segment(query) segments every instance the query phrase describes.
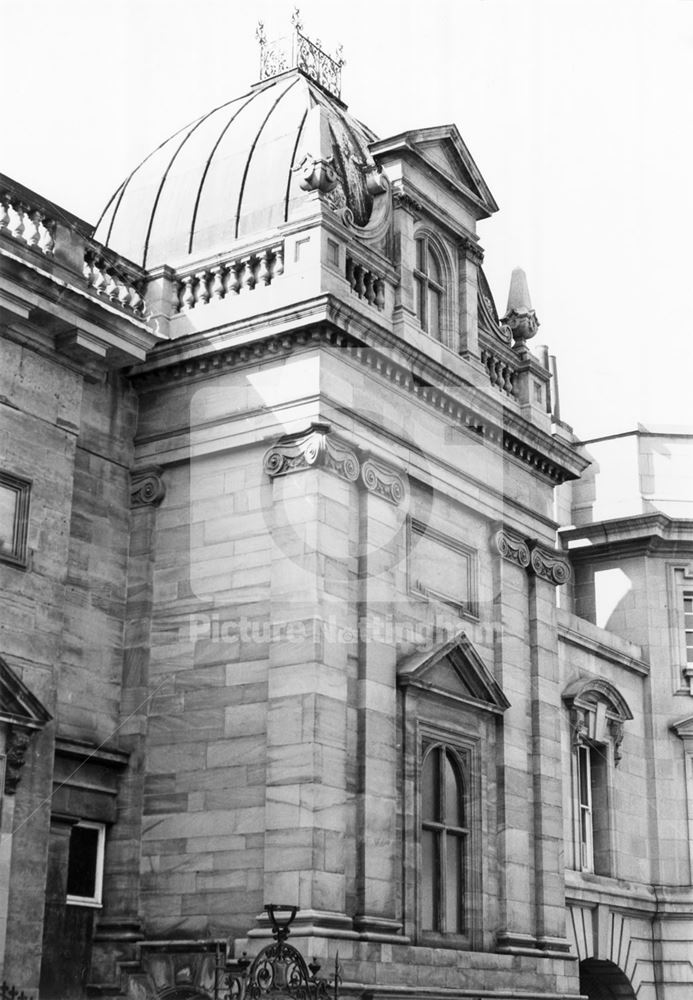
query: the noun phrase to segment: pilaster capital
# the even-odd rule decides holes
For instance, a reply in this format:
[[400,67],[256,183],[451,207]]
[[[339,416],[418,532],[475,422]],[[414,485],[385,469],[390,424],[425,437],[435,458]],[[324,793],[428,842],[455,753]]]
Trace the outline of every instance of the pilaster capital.
[[561,585],[570,580],[572,573],[568,560],[556,550],[541,544],[535,539],[525,538],[502,524],[496,528],[493,538],[497,550],[502,557],[544,580],[554,585]]
[[397,506],[401,503],[406,494],[405,486],[403,480],[396,472],[369,456],[364,459],[361,468],[361,480],[366,489],[370,492]]
[[148,505],[155,505],[161,502],[165,495],[165,485],[161,477],[162,471],[161,467],[152,465],[131,472],[130,491],[130,507],[138,507]]
[[361,468],[356,452],[333,437],[330,433],[330,425],[326,423],[313,422],[307,431],[281,437],[264,456],[263,465],[265,472],[272,478],[308,469],[312,467],[320,467],[328,469],[349,482],[354,482],[358,479]]
[[493,536],[495,545],[497,550],[502,557],[508,561],[514,563],[524,569],[528,568],[530,564],[530,550],[528,545],[523,538],[508,528],[502,527],[497,530]]
[[572,573],[569,562],[555,550],[541,545],[535,541],[530,541],[531,553],[531,568],[536,576],[556,586],[564,584],[570,580]]
[[395,208],[401,208],[408,212],[416,219],[418,218],[423,206],[418,200],[406,192],[399,190],[393,190],[393,199]]
[[461,237],[458,244],[461,251],[467,259],[478,266],[483,263],[484,253],[480,245],[473,240],[467,237]]

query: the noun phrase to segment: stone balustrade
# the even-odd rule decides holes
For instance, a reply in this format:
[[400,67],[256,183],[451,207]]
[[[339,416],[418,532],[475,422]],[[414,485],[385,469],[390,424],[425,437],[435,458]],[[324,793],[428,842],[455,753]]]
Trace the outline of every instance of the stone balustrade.
[[84,257],[83,274],[88,287],[98,295],[121,307],[131,313],[141,318],[146,318],[148,314],[145,302],[135,281],[92,248],[85,251]]
[[385,282],[383,278],[372,270],[354,259],[347,253],[346,260],[346,277],[351,289],[359,298],[364,299],[371,305],[382,311],[385,305]]
[[508,359],[498,350],[494,350],[485,345],[480,345],[480,351],[481,361],[487,371],[491,384],[512,397],[516,396],[514,382],[516,369]]
[[188,311],[211,302],[220,301],[226,298],[252,291],[258,287],[268,286],[284,273],[284,244],[274,244],[258,251],[235,257],[217,265],[182,276],[178,281],[177,290],[179,311]]
[[0,190],[0,233],[7,235],[48,256],[52,255],[55,247],[55,238],[56,222],[52,219],[40,208],[28,203],[15,193]]

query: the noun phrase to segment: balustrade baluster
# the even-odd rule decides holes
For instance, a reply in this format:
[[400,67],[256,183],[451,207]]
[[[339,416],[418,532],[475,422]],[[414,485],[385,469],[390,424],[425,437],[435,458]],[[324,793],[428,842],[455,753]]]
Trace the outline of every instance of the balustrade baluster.
[[194,274],[197,281],[195,300],[195,305],[201,304],[203,305],[208,303],[210,295],[207,284],[209,273],[204,270]]
[[250,292],[255,287],[256,281],[253,264],[254,259],[249,256],[241,259],[241,263],[243,267],[242,276],[242,281],[243,287]]
[[188,275],[183,278],[183,290],[181,298],[181,308],[188,311],[194,308],[195,300],[193,289],[194,275]]
[[364,269],[360,264],[356,264],[354,269],[355,273],[355,291],[361,299],[365,293],[365,280]]
[[212,298],[218,301],[224,298],[224,291],[223,270],[223,266],[217,266],[212,269],[213,281],[212,279],[211,294]]
[[11,201],[11,209],[14,217],[10,219],[9,230],[10,234],[13,238],[18,239],[22,236],[24,229],[24,206],[19,202]]
[[259,284],[268,285],[271,280],[271,275],[269,265],[269,259],[270,251],[266,250],[260,254],[257,276],[257,283]]
[[117,296],[118,288],[112,269],[106,272],[107,276],[104,291],[109,300],[113,300]]
[[9,227],[10,217],[8,211],[9,199],[9,195],[2,195],[0,198],[0,231]]
[[102,262],[95,260],[92,263],[92,286],[97,294],[100,294],[106,284],[106,277]]
[[23,239],[30,247],[34,247],[38,245],[40,237],[39,227],[41,220],[41,213],[37,210],[27,210],[25,217],[25,225],[23,235]]
[[351,257],[347,257],[347,269],[346,276],[349,283],[349,287],[352,291],[352,292],[356,290],[356,275],[355,270],[354,263]]
[[137,313],[143,311],[144,301],[135,286],[130,286],[129,291],[129,295],[128,308],[130,308],[132,312]]
[[46,257],[52,255],[55,245],[54,233],[56,226],[56,221],[44,218],[39,241],[39,247]]
[[118,278],[118,287],[117,298],[120,305],[124,308],[128,306],[130,298],[130,289],[124,279]]
[[272,270],[272,279],[279,277],[284,273],[284,254],[283,245],[280,244],[272,248],[273,261]]
[[365,276],[365,297],[369,304],[373,304],[375,300],[374,280],[374,276],[371,271],[366,271]]
[[225,282],[226,294],[236,295],[239,294],[240,288],[240,283],[237,262],[232,261],[227,265],[228,269]]
[[378,278],[375,282],[375,305],[379,310],[383,310],[385,305],[385,284],[383,279]]

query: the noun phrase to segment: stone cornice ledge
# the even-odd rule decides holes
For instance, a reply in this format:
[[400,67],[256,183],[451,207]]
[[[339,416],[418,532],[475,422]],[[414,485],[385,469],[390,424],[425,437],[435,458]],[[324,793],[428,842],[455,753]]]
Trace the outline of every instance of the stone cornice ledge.
[[[211,351],[197,336],[193,344],[169,344],[155,353],[151,363],[135,366],[130,373],[136,384],[158,384],[196,377],[205,377],[236,367],[257,363],[273,355],[282,356],[297,348],[329,346],[348,351],[351,360],[369,369],[438,411],[460,430],[477,435],[506,453],[521,464],[528,465],[548,482],[556,484],[578,477],[587,463],[574,449],[510,411],[481,390],[448,371],[444,379],[442,369],[410,346],[389,340],[401,358],[393,359],[363,341],[372,332],[361,324],[358,337],[339,328],[335,322],[358,326],[358,317],[351,315],[343,303],[324,302],[327,313],[335,315],[335,321],[322,321],[313,314],[304,315],[302,324],[294,310],[293,319],[286,315],[284,328],[267,330],[267,316],[249,337],[246,322],[243,340],[233,339],[232,331],[226,329]],[[424,373],[427,367],[440,384],[433,384],[425,374],[418,374],[417,368]],[[257,337],[261,329],[265,336]]]
[[600,903],[606,903],[620,910],[637,911],[653,915],[656,911],[658,903],[656,887],[650,884],[615,879],[610,877],[586,874],[568,868],[565,872],[565,885],[566,905],[574,904],[581,905]]
[[[562,609],[557,609],[557,619],[559,640],[571,645],[585,650],[641,676],[647,676],[650,672],[649,664],[643,657],[640,648],[601,628]],[[624,648],[617,647],[630,645],[634,652],[630,653]]]
[[563,542],[568,545],[572,542],[586,542],[569,548],[571,561],[579,562],[625,555],[644,555],[652,553],[693,558],[693,520],[672,518],[661,512],[649,514],[641,514],[628,517],[603,520],[577,527],[561,529],[559,533]]

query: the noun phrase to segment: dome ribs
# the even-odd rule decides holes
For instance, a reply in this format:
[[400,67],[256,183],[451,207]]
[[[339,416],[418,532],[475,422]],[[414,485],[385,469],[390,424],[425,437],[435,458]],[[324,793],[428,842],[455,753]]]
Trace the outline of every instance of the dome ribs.
[[135,174],[158,152],[169,142],[173,141],[180,134],[190,128],[194,123],[188,123],[163,141],[142,160],[132,171],[125,180],[116,190],[103,211],[94,228],[95,233],[106,215],[111,204],[117,197],[117,202],[113,211],[107,233],[106,238],[103,242],[104,246],[108,247],[114,223],[127,188]]
[[284,96],[298,83],[299,77],[297,76],[283,91],[271,106],[257,132],[250,148],[246,162],[240,187],[238,201],[234,230],[234,238],[238,238],[243,197],[247,177],[251,161],[261,135],[270,117]]
[[252,92],[247,95],[247,99],[230,118],[220,133],[207,159],[201,178],[197,193],[191,221],[189,241],[188,244],[188,253],[192,253],[196,223],[201,197],[205,182],[211,163],[218,148],[229,128],[244,108],[252,101],[254,95]]
[[288,174],[285,199],[284,222],[288,221],[290,193],[293,170],[295,166],[296,155],[299,147],[308,113],[307,108],[301,120],[297,134],[296,141],[293,150]]
[[227,104],[223,104],[213,109],[196,121],[189,129],[182,140],[179,144],[170,160],[163,175],[156,194],[152,208],[144,244],[143,267],[146,267],[150,239],[154,220],[161,195],[171,168],[182,148],[188,140],[199,127],[215,113]]

